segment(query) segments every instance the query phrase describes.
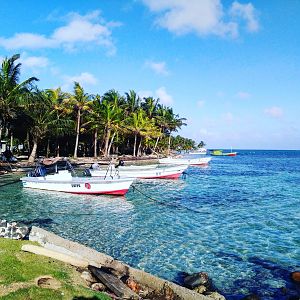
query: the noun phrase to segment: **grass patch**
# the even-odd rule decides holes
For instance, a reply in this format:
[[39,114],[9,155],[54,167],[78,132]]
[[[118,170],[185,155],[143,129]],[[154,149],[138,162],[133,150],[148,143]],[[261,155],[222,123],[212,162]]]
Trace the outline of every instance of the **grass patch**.
[[[27,299],[34,300],[43,299],[47,300],[66,299],[98,299],[105,300],[112,299],[101,293],[95,292],[85,287],[83,281],[80,277],[80,273],[73,267],[67,264],[45,257],[21,251],[22,244],[36,244],[28,241],[17,241],[0,238],[0,299]],[[39,287],[34,284],[34,279],[45,274],[53,277],[61,283],[61,288],[54,290]],[[22,288],[22,283],[24,283],[25,288]],[[19,284],[21,288],[15,288]]]

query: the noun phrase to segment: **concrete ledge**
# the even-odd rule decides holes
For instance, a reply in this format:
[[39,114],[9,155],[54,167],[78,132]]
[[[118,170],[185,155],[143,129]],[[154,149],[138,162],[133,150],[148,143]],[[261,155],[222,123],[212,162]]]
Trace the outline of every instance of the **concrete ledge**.
[[30,233],[29,238],[30,241],[35,241],[47,249],[53,250],[76,258],[88,261],[90,265],[93,265],[97,267],[106,266],[110,267],[112,266],[117,269],[126,269],[130,276],[134,277],[137,282],[154,290],[160,291],[168,287],[177,295],[179,299],[186,300],[211,300],[212,298],[205,296],[171,282],[160,278],[138,269],[133,268],[117,260],[112,257],[80,244],[76,242],[72,242],[46,230],[33,226]]

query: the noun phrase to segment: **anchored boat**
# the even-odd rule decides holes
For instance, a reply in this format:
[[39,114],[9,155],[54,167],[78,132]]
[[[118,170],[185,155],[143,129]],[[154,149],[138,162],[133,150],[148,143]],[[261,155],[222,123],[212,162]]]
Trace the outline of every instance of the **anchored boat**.
[[159,159],[159,163],[161,164],[176,165],[183,165],[200,166],[206,166],[211,161],[211,157],[192,158],[191,159],[185,158],[180,158],[166,157],[168,158]]
[[236,156],[237,154],[237,152],[232,152],[232,150],[229,152],[223,152],[223,150],[213,150],[209,153],[213,156]]
[[116,177],[114,176],[129,177],[134,177],[142,179],[178,179],[183,172],[188,168],[187,163],[186,165],[170,166],[164,166],[164,167],[156,165],[138,166],[119,166],[111,165],[108,170],[96,169],[87,169],[86,172],[89,175],[93,177],[102,176],[111,176]]
[[[33,172],[29,173],[27,177],[20,178],[23,184],[23,188],[29,188],[53,191],[57,191],[69,193],[80,194],[97,194],[120,195],[125,195],[135,178],[130,178],[128,177],[124,178],[100,177],[102,178],[80,177],[75,175],[73,168],[71,171],[67,170],[63,170],[57,171],[53,174],[47,175],[43,166],[38,166]],[[73,173],[75,176],[72,176],[72,172]]]

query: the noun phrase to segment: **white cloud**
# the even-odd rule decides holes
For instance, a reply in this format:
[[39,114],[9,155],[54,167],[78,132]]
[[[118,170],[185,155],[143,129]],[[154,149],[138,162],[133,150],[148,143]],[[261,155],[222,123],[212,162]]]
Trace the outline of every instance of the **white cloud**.
[[20,49],[32,49],[49,48],[56,47],[58,46],[57,41],[54,40],[50,38],[48,38],[43,35],[36,34],[30,33],[16,33],[13,37],[7,38],[0,37],[0,46],[4,47],[4,48],[9,50]]
[[283,116],[283,112],[282,108],[275,106],[267,108],[264,110],[265,114],[266,114],[271,117],[276,118],[281,118]]
[[254,7],[251,3],[246,4],[242,4],[236,1],[232,3],[232,6],[230,12],[232,16],[239,17],[245,20],[247,29],[250,32],[255,32],[259,30],[259,24],[256,11]]
[[137,93],[142,99],[145,97],[150,97],[159,98],[160,103],[165,105],[169,105],[173,103],[174,101],[172,96],[168,94],[165,87],[160,87],[154,92],[147,90],[140,91]]
[[164,62],[147,61],[145,64],[146,66],[158,74],[164,75],[168,75],[169,73],[168,69],[167,71],[166,63]]
[[164,104],[165,105],[169,105],[173,103],[174,102],[172,96],[168,94],[165,87],[161,87],[159,88],[155,91],[156,97],[160,99],[160,103]]
[[117,25],[114,23],[107,23],[102,19],[100,17],[100,11],[95,11],[84,16],[74,13],[69,14],[65,19],[69,19],[66,25],[55,29],[51,35],[47,36],[39,34],[29,33],[17,33],[12,37],[8,38],[0,37],[0,46],[10,50],[13,49],[27,49],[50,48],[55,48],[62,47],[73,50],[78,48],[83,45],[99,45],[103,46],[108,50],[109,54],[114,54],[116,50],[112,38],[111,28]]
[[[258,23],[254,15],[254,8],[252,4],[243,5],[236,2],[234,2],[229,14],[224,11],[221,0],[150,0],[142,0],[145,5],[154,13],[157,15],[156,24],[163,28],[165,28],[171,32],[180,35],[191,33],[195,33],[201,36],[209,35],[228,36],[234,37],[238,36],[238,29],[239,25],[237,21],[230,20],[229,16],[246,19],[248,30],[255,31],[256,27],[258,30]],[[226,18],[229,21],[225,21]]]
[[29,68],[44,68],[48,66],[49,65],[49,61],[47,57],[39,56],[24,56],[24,58],[23,59],[21,55],[20,61],[22,64],[22,66]]
[[204,106],[205,102],[204,100],[199,100],[197,103],[197,107],[200,108],[202,108]]
[[75,82],[79,82],[80,85],[96,85],[98,82],[97,78],[92,74],[87,72],[86,72],[81,73],[81,74],[73,76],[64,76],[64,84],[62,85],[62,89],[65,90],[69,90],[73,87],[74,83]]
[[252,95],[247,92],[246,92],[241,91],[237,93],[236,96],[237,98],[245,100],[243,99],[249,99],[251,96]]

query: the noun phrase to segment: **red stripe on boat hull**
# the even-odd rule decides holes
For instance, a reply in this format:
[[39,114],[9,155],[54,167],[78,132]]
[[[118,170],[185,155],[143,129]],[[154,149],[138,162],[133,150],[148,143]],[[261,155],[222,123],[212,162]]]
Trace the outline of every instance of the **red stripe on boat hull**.
[[141,178],[148,179],[178,179],[182,173],[175,173],[177,174],[165,175],[159,176],[147,177],[143,177]]
[[95,192],[69,192],[67,193],[78,194],[94,194],[94,195],[98,194],[101,195],[99,194],[110,195],[120,195],[122,196],[126,194],[128,190],[129,189],[124,189],[122,190],[111,191]]

